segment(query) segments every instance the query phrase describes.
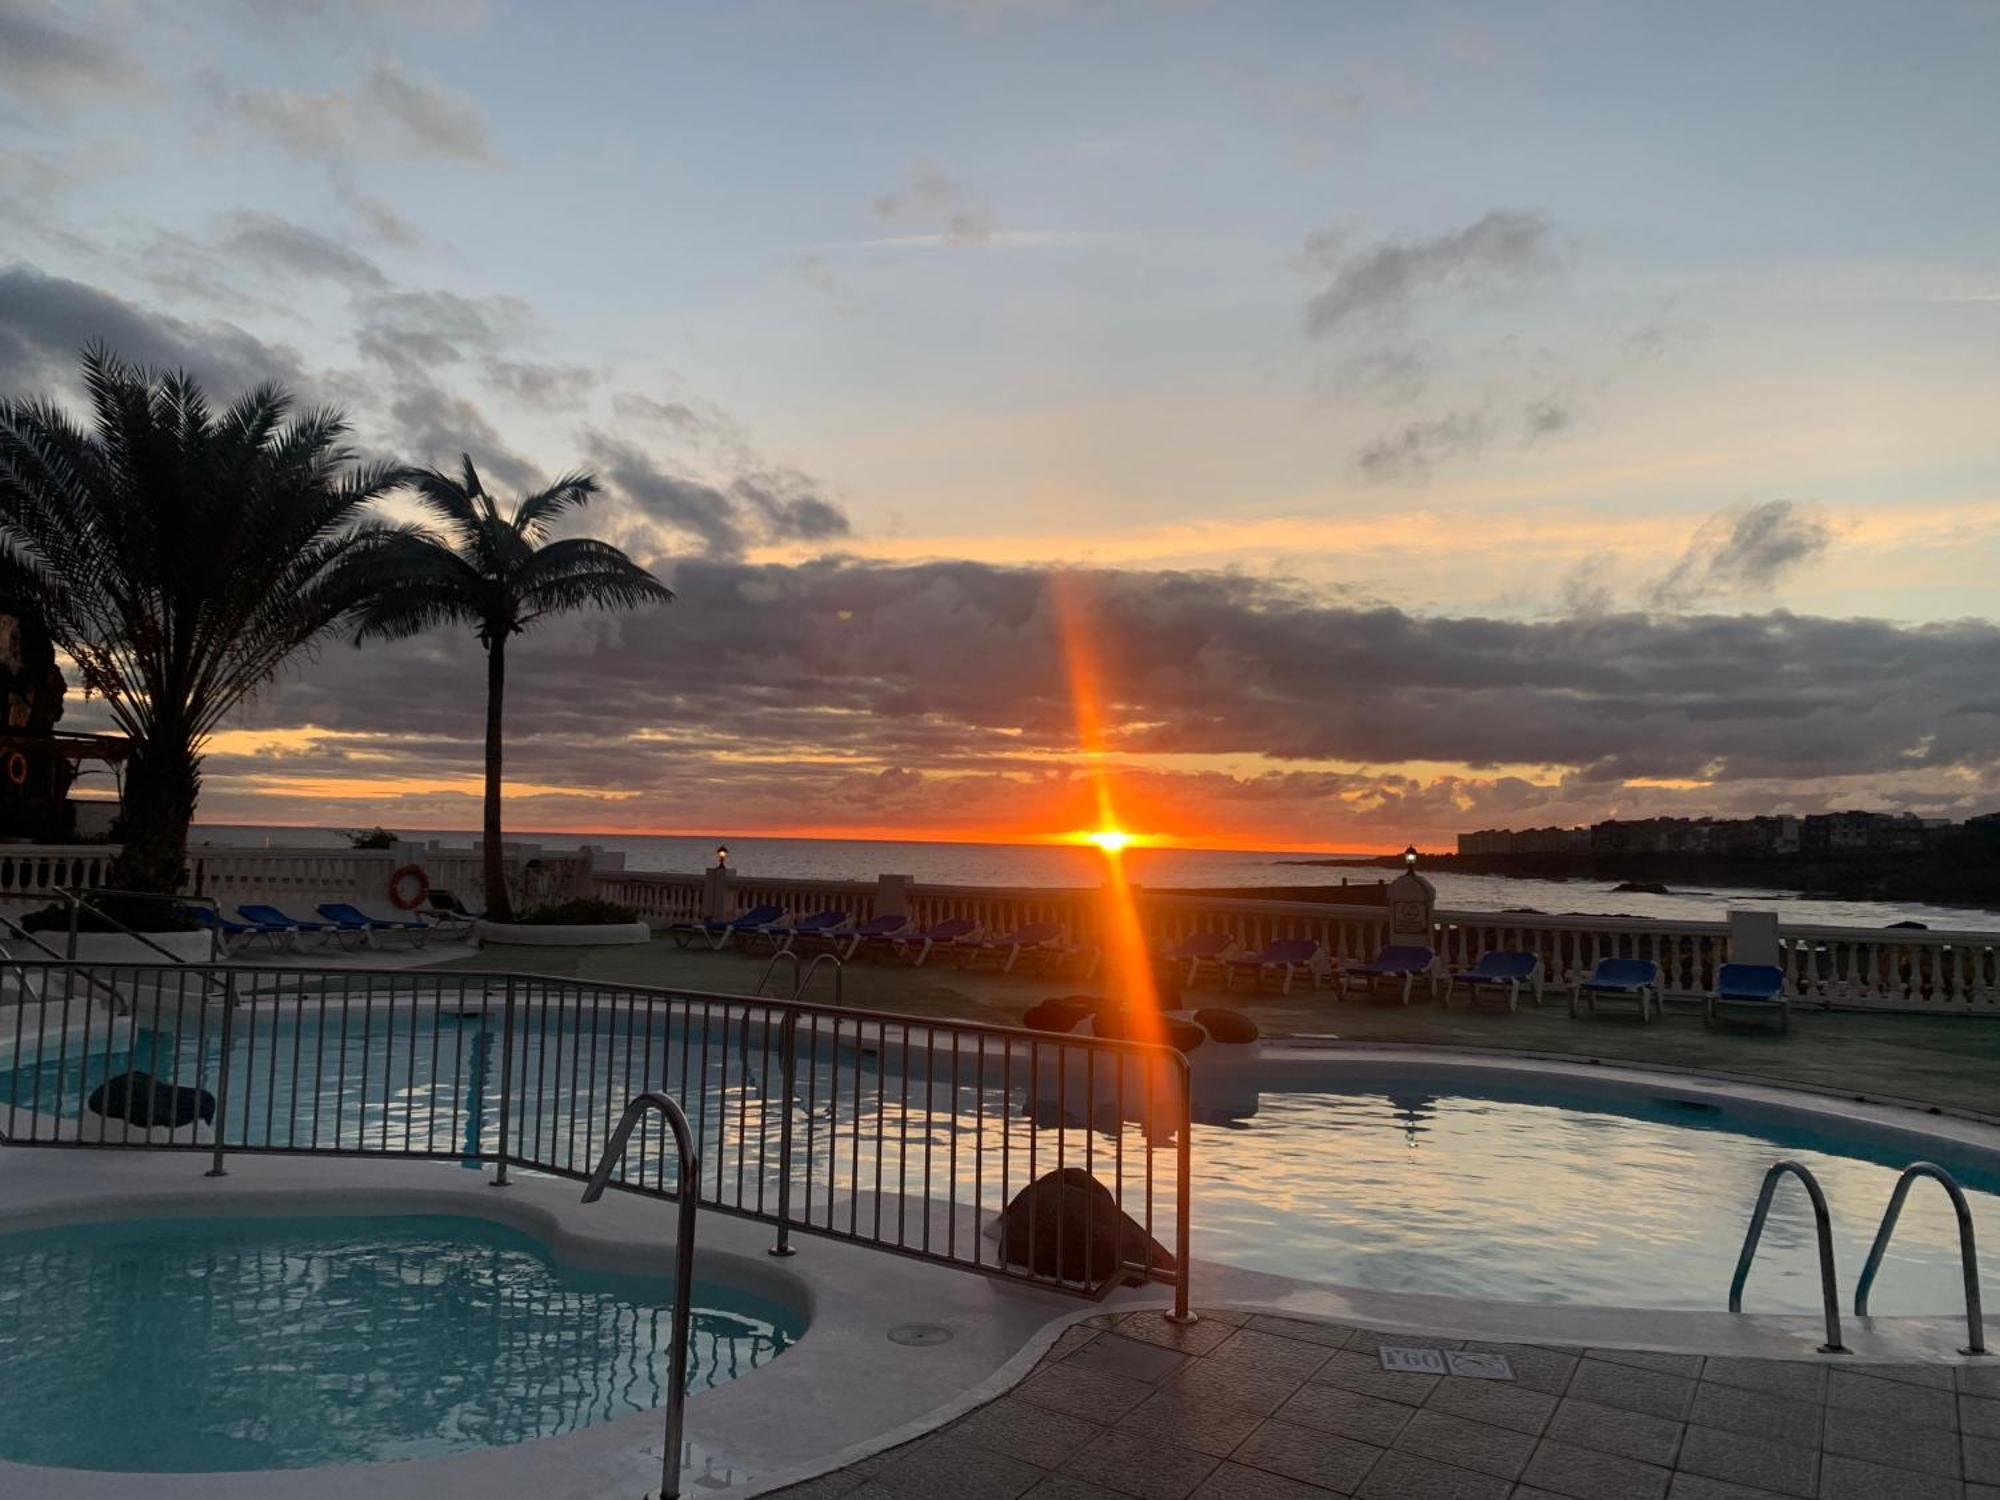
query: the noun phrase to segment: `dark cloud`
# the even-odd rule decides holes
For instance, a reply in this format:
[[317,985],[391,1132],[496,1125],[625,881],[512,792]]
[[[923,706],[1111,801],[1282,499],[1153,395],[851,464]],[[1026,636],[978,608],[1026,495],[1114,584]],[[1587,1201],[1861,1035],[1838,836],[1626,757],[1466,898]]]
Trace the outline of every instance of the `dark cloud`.
[[438,160],[490,163],[496,159],[485,114],[477,102],[440,83],[410,74],[395,60],[376,63],[355,88],[312,92],[292,90],[236,90],[216,84],[223,103],[278,148],[301,159],[328,162]]
[[470,452],[482,470],[505,485],[524,489],[539,483],[538,468],[514,450],[477,404],[455,389],[474,372],[505,389],[505,374],[493,381],[494,371],[514,361],[519,344],[533,334],[533,318],[527,303],[512,297],[473,298],[442,290],[416,291],[399,289],[360,297],[355,306],[355,343],[378,387],[377,400],[387,422],[386,438],[402,458],[428,465],[452,467],[462,452]]
[[1753,594],[1768,589],[1798,569],[1819,559],[1831,543],[1831,531],[1823,515],[1793,500],[1773,500],[1719,514],[1704,524],[1680,559],[1650,590],[1651,601],[1661,607],[1682,607],[1709,597]]
[[267,213],[241,212],[228,216],[216,241],[219,252],[240,262],[246,261],[284,276],[323,279],[362,290],[381,289],[389,283],[381,270],[370,258],[325,234]]
[[529,305],[515,297],[474,298],[443,290],[395,290],[364,299],[357,307],[355,342],[363,357],[396,372],[433,371],[474,358],[492,359],[515,346],[532,330]]
[[337,165],[329,169],[329,183],[337,199],[355,215],[361,224],[376,241],[396,248],[413,249],[424,241],[418,228],[384,200],[361,190],[347,169]]
[[461,454],[471,454],[482,474],[515,489],[532,489],[541,482],[538,468],[513,451],[477,405],[428,380],[413,378],[396,382],[385,408],[392,442],[401,460],[455,472]]
[[946,243],[969,245],[984,244],[992,239],[996,226],[992,212],[967,186],[930,159],[920,158],[913,165],[906,185],[896,191],[879,196],[874,203],[875,214],[887,221],[906,223],[938,232]]
[[1476,412],[1454,412],[1435,418],[1415,421],[1362,447],[1354,459],[1359,477],[1374,483],[1398,482],[1419,483],[1429,479],[1435,464],[1453,457],[1477,453],[1484,446],[1489,434],[1489,423],[1483,414]]
[[629,441],[593,430],[586,434],[585,451],[607,485],[656,526],[694,540],[703,555],[719,559],[739,559],[752,545],[789,542],[821,542],[848,535],[851,526],[843,510],[820,495],[809,477],[792,470],[770,469],[740,475],[719,484],[672,470],[652,454]]
[[131,51],[103,26],[86,33],[60,23],[53,8],[36,0],[0,0],[0,88],[43,104],[58,103],[87,93],[129,90],[145,82],[146,72]]
[[1527,402],[1522,411],[1522,425],[1524,436],[1530,441],[1556,435],[1569,429],[1575,422],[1574,408],[1566,396],[1553,394]]
[[81,348],[100,340],[130,362],[153,367],[187,369],[215,394],[232,394],[266,379],[280,379],[298,390],[305,381],[296,351],[265,342],[231,324],[218,321],[194,323],[141,307],[85,283],[48,275],[33,267],[18,264],[0,271],[0,391],[20,395],[72,380]]
[[1320,337],[1342,332],[1355,323],[1403,316],[1422,295],[1437,292],[1468,294],[1519,285],[1550,275],[1560,263],[1548,221],[1536,214],[1496,209],[1462,229],[1428,239],[1386,242],[1353,252],[1346,250],[1351,236],[1345,230],[1319,231],[1306,240],[1306,260],[1310,265],[1331,269],[1330,280],[1307,304],[1307,333]]
[[597,373],[589,367],[575,364],[516,359],[495,359],[485,365],[482,373],[488,385],[541,411],[569,410],[580,406],[598,381]]

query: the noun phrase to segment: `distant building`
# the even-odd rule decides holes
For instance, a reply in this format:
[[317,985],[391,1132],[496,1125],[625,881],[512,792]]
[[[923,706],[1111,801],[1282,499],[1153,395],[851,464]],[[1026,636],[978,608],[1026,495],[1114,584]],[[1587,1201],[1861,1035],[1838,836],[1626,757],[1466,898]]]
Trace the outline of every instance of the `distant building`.
[[1465,855],[1564,854],[1588,851],[1590,845],[1589,830],[1581,827],[1566,828],[1552,826],[1523,830],[1483,830],[1458,836],[1457,844],[1458,854]]
[[[1920,818],[1916,815],[1852,810],[1801,817],[1787,814],[1731,819],[1668,817],[1605,820],[1585,828],[1488,829],[1459,835],[1458,850],[1461,855],[1650,854],[1712,854],[1735,858],[1773,858],[1799,855],[1824,856],[1919,852],[1932,847],[1955,826],[1949,820]],[[1971,822],[1986,825],[2000,820],[1998,813]]]

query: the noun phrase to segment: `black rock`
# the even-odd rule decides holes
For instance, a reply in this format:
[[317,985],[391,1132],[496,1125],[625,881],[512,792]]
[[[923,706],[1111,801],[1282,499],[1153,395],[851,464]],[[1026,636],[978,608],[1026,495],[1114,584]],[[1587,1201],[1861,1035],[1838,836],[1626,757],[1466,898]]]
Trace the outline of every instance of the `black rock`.
[[205,1123],[213,1123],[216,1111],[215,1095],[204,1089],[162,1083],[139,1069],[109,1079],[92,1091],[87,1102],[90,1110],[108,1119],[122,1119],[138,1127],[180,1128],[192,1124],[198,1118]]
[[1902,920],[1887,925],[1892,929],[1928,930],[1928,924],[1913,920]]
[[1170,1271],[1176,1266],[1173,1255],[1151,1238],[1139,1224],[1121,1210],[1111,1191],[1082,1168],[1070,1167],[1047,1173],[1022,1189],[1006,1207],[1001,1215],[1001,1241],[1004,1260],[1011,1264],[1028,1266],[1036,1273],[1094,1285],[1112,1277],[1127,1263]]
[[1215,1042],[1242,1044],[1259,1040],[1260,1030],[1254,1021],[1238,1011],[1217,1007],[1200,1009],[1194,1013],[1193,1019]]
[[1023,1018],[1023,1026],[1029,1029],[1055,1033],[1070,1033],[1079,1021],[1093,1012],[1100,1002],[1090,997],[1070,996],[1045,1000],[1029,1008]]
[[1630,893],[1664,895],[1673,894],[1666,885],[1658,882],[1626,881],[1613,887],[1613,893]]

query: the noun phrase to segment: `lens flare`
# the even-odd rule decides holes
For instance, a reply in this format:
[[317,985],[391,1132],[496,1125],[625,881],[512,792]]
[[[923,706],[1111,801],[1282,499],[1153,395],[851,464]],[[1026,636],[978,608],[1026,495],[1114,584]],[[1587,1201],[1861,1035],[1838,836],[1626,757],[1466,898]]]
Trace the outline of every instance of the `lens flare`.
[[1086,835],[1089,842],[1111,855],[1119,854],[1134,842],[1133,836],[1121,830],[1115,829],[1102,829]]

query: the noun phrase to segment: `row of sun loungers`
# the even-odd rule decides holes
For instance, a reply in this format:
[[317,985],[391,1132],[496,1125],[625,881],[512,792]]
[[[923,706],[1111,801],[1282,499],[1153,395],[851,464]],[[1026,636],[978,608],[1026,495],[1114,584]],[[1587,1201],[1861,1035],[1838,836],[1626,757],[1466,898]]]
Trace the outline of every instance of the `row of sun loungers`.
[[666,932],[681,948],[704,944],[715,951],[735,943],[746,951],[832,952],[846,962],[859,957],[888,957],[920,966],[934,957],[946,958],[963,968],[991,967],[1001,972],[1053,972],[1077,968],[1087,977],[1097,967],[1097,949],[1071,946],[1060,923],[1030,923],[1006,933],[983,937],[976,922],[956,917],[917,929],[905,916],[880,916],[856,924],[846,911],[828,909],[789,921],[782,907],[768,902],[733,918],[690,921],[673,924]]
[[448,892],[432,891],[433,902],[422,914],[390,917],[366,912],[350,903],[334,901],[319,903],[312,918],[301,918],[268,903],[246,903],[238,906],[233,916],[208,906],[191,905],[181,908],[186,918],[216,933],[225,954],[262,941],[274,950],[299,948],[309,941],[321,946],[329,942],[352,947],[372,945],[379,936],[403,936],[414,946],[422,946],[433,932],[469,931],[480,915],[465,908]]

